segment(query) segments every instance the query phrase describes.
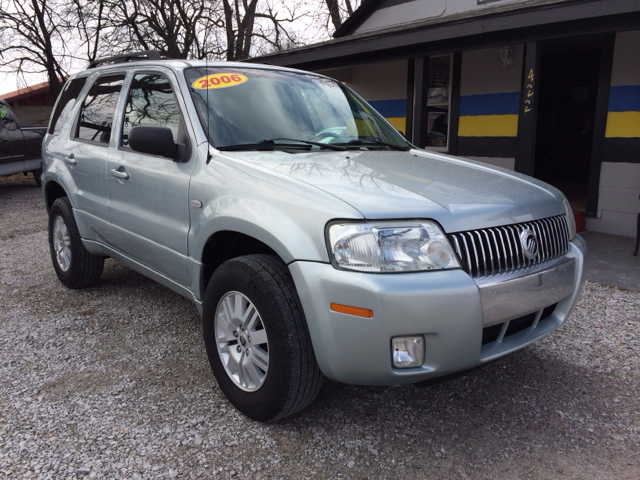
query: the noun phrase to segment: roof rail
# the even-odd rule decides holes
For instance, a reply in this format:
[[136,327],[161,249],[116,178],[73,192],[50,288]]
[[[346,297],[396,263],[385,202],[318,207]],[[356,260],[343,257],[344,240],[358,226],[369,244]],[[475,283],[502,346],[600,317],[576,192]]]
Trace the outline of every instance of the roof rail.
[[88,69],[95,68],[106,63],[113,63],[115,64],[133,61],[148,60],[160,60],[163,58],[157,50],[147,50],[145,51],[141,51],[107,57],[94,60],[89,64]]

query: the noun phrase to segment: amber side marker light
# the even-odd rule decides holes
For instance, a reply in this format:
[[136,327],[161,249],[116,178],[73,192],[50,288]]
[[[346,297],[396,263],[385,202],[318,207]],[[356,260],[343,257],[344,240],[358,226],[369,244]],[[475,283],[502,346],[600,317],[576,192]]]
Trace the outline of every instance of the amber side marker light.
[[333,311],[340,313],[352,315],[362,317],[369,318],[373,318],[373,312],[372,310],[360,308],[349,306],[333,303],[331,303],[330,308]]

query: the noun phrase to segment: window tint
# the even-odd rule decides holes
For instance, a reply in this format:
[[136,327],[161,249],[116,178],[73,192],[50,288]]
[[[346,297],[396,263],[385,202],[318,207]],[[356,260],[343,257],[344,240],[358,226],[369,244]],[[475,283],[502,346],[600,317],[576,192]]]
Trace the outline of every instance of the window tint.
[[7,130],[15,131],[18,127],[17,126],[16,121],[11,111],[6,104],[0,102],[0,122],[2,122],[4,126]]
[[178,131],[181,117],[178,104],[168,79],[162,75],[152,74],[139,74],[134,77],[125,107],[123,127],[122,146],[128,147],[128,134],[134,126],[161,126],[170,128],[173,133],[174,142],[178,143]]
[[87,79],[86,77],[72,79],[66,83],[60,95],[59,100],[53,113],[49,129],[49,134],[58,135],[68,120],[72,109],[75,104],[76,100],[85,84]]
[[77,138],[84,140],[107,145],[109,143],[114,115],[117,102],[124,79],[124,75],[113,75],[99,78],[90,89],[82,105],[80,116],[80,120],[78,124]]

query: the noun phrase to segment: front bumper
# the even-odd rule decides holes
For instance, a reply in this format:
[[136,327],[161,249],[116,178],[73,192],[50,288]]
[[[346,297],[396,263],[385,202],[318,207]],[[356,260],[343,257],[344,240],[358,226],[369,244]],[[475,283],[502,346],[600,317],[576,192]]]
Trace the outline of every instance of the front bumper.
[[[558,272],[553,270],[560,263],[571,263],[572,278],[563,298],[556,298],[558,289],[547,290],[549,300],[546,304],[544,286],[534,296],[544,303],[540,309],[558,302],[552,313],[544,319],[538,318],[534,325],[511,335],[504,335],[497,341],[482,344],[483,330],[490,322],[495,329],[497,302],[489,314],[485,288],[480,288],[476,282],[462,270],[393,274],[369,274],[339,270],[327,264],[311,262],[294,262],[289,266],[303,306],[317,360],[322,371],[330,379],[347,383],[369,385],[389,385],[418,382],[472,368],[521,348],[545,336],[560,326],[570,314],[577,302],[584,278],[584,257],[587,245],[577,235],[565,257],[547,272],[536,271],[535,278],[556,278]],[[390,348],[392,336],[423,335],[425,340],[425,360],[420,367],[408,369],[393,369]],[[330,311],[331,302],[367,309],[374,311],[373,318],[364,318]],[[523,271],[516,279],[530,276],[531,272]],[[507,289],[502,291],[505,300],[511,300]],[[485,307],[484,311],[481,290],[485,292]],[[563,270],[560,276],[568,274]]]

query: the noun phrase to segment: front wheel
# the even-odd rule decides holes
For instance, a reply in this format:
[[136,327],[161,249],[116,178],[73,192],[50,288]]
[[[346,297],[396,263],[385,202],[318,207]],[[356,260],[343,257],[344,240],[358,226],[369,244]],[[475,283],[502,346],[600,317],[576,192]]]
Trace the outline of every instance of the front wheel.
[[75,220],[71,203],[67,197],[60,197],[52,204],[49,214],[49,242],[51,257],[55,271],[60,281],[69,288],[75,289],[87,287],[97,283],[103,270],[104,258],[93,255],[84,248]]
[[301,305],[288,269],[278,258],[271,255],[251,255],[230,260],[219,267],[211,277],[204,299],[203,320],[204,340],[212,370],[222,391],[235,407],[250,418],[261,421],[276,420],[293,414],[303,409],[315,399],[322,385],[323,378],[316,361]]

